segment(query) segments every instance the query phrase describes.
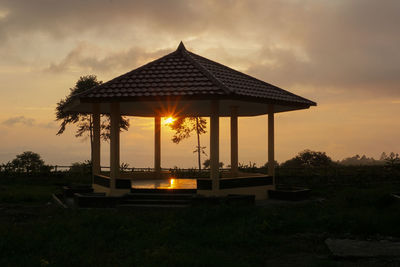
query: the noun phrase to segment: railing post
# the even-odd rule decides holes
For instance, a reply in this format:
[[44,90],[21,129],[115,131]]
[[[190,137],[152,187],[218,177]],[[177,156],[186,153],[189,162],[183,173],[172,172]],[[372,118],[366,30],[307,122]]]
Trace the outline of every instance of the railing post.
[[[275,165],[274,152],[274,107],[271,103],[269,106],[268,104],[268,175],[275,177],[274,176],[274,169]],[[273,177],[274,182],[273,183],[275,186],[275,180]]]
[[92,115],[93,121],[92,119],[93,125],[93,133],[92,154],[92,171],[93,175],[95,174],[99,174],[101,173],[100,164],[100,106],[97,102],[92,105]]
[[233,177],[237,177],[238,175],[238,107],[232,105],[231,110],[230,124],[231,130],[231,172]]
[[161,117],[158,115],[157,114],[154,118],[154,169],[157,174],[161,173]]
[[210,129],[210,177],[212,181],[212,191],[216,194],[219,190],[219,134],[219,100],[212,100],[211,103]]
[[110,105],[111,114],[110,119],[111,119],[110,124],[111,124],[110,135],[110,189],[111,191],[115,189],[115,183],[117,178],[119,178],[120,168],[120,130],[119,126],[120,116],[120,106],[118,102],[112,102]]

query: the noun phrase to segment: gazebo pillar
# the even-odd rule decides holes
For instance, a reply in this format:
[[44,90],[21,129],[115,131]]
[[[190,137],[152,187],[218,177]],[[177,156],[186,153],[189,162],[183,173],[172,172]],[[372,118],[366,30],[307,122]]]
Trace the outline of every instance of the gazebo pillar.
[[210,127],[210,177],[212,181],[212,191],[215,193],[219,191],[219,100],[212,100],[211,103]]
[[231,131],[231,172],[233,177],[237,177],[238,175],[238,117],[237,112],[238,114],[238,107],[236,106],[232,106],[231,109],[230,125]]
[[275,173],[275,169],[274,148],[274,107],[272,104],[268,105],[268,175],[273,176],[273,183],[275,186],[275,176],[274,178]]
[[98,103],[94,103],[93,105],[92,103],[92,113],[93,133],[92,154],[92,171],[93,175],[97,175],[101,173],[100,160],[100,107]]
[[110,105],[111,114],[110,119],[111,128],[110,131],[110,191],[115,190],[116,180],[119,176],[120,170],[120,130],[119,126],[120,118],[120,107],[119,102],[112,102]]
[[154,149],[155,147],[154,154],[154,168],[156,173],[159,174],[161,171],[161,117],[157,115],[154,119],[154,134],[155,138]]

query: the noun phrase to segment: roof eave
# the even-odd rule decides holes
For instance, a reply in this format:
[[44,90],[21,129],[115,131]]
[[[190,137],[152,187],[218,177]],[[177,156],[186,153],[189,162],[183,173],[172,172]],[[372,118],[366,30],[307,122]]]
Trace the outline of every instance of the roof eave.
[[176,95],[154,96],[138,96],[127,97],[125,96],[108,98],[110,97],[80,97],[80,103],[100,103],[123,102],[153,101],[179,100],[239,100],[248,102],[252,102],[270,104],[276,104],[300,109],[307,108],[311,106],[315,106],[318,104],[312,101],[306,102],[297,102],[282,100],[249,96],[243,96],[234,94],[224,95],[217,94],[213,95]]

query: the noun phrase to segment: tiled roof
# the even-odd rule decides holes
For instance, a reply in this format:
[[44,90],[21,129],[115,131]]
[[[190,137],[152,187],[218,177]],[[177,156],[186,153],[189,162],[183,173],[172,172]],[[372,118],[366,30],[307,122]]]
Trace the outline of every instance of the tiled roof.
[[295,105],[297,104],[311,106],[316,104],[311,101],[272,85],[195,54],[186,50],[182,42],[181,42],[177,50],[161,58],[111,80],[87,91],[79,95],[79,98],[88,102],[101,100],[104,101],[116,99],[123,100],[133,100],[136,98],[140,98],[172,96],[179,96],[187,98],[205,97],[234,98],[256,98],[259,100],[283,102]]

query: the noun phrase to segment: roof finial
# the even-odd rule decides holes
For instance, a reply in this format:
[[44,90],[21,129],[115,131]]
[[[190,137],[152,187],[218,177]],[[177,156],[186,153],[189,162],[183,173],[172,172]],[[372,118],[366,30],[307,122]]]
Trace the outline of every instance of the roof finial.
[[186,49],[182,41],[181,41],[177,49],[178,51],[185,50],[186,50]]

